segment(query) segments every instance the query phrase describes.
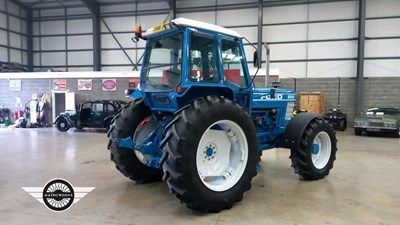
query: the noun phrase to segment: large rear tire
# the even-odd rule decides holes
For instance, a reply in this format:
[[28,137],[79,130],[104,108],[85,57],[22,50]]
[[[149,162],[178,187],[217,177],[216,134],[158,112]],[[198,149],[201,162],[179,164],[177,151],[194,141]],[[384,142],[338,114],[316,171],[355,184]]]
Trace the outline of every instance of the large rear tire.
[[337,142],[335,132],[331,126],[320,118],[314,118],[307,126],[302,135],[299,148],[297,149],[291,149],[291,154],[292,166],[297,174],[299,174],[300,178],[306,180],[317,180],[322,178],[329,174],[330,170],[333,168],[333,164],[336,158]]
[[148,166],[143,163],[137,157],[134,150],[126,148],[120,147],[118,145],[115,141],[116,138],[122,138],[133,137],[137,128],[142,121],[151,115],[150,108],[146,107],[142,99],[137,99],[128,104],[116,115],[108,133],[110,138],[108,146],[110,153],[111,160],[115,163],[117,170],[127,177],[139,183],[146,183],[160,181],[162,177],[163,173],[161,169],[156,169]]
[[168,185],[170,189],[183,204],[192,209],[204,212],[218,212],[224,209],[232,207],[235,202],[242,200],[244,192],[250,189],[252,179],[256,174],[256,164],[258,160],[257,141],[255,127],[246,112],[242,110],[240,106],[229,100],[213,96],[197,100],[176,115],[173,121],[166,129],[166,137],[161,143],[164,153],[162,160],[164,175],[163,179]]

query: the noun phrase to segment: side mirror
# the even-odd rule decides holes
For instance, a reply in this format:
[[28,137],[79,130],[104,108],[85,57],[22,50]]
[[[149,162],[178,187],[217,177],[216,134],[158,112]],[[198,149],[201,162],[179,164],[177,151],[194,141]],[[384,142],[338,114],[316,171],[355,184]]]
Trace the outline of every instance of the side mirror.
[[256,50],[253,55],[253,66],[257,68],[259,68],[259,63],[258,54],[257,50]]

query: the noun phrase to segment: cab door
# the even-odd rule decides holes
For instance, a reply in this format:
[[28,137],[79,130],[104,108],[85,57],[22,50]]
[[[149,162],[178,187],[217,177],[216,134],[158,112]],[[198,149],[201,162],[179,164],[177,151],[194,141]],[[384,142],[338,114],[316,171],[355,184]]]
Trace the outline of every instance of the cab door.
[[93,128],[94,127],[103,127],[104,120],[105,116],[106,113],[104,108],[104,104],[99,102],[95,102],[97,103],[92,103],[91,116],[91,120]]

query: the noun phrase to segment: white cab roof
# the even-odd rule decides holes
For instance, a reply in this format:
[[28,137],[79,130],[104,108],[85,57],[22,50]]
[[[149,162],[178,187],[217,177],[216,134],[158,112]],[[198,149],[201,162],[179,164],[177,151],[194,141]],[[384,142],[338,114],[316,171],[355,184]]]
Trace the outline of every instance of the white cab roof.
[[[203,29],[220,33],[239,38],[243,37],[237,32],[227,28],[213,24],[184,18],[178,18],[170,21],[172,22],[172,23],[177,25],[180,26],[190,27]],[[142,35],[145,36],[149,36],[159,32],[160,30],[154,31],[154,27],[153,27],[149,29]]]

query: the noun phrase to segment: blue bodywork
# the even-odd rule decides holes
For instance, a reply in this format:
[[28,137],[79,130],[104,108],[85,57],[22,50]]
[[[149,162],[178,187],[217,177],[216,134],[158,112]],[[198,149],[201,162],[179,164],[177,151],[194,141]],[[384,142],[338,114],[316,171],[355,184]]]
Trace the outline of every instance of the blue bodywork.
[[[203,97],[212,95],[221,96],[233,100],[247,110],[256,128],[260,151],[279,147],[280,140],[292,116],[293,107],[296,100],[296,93],[292,90],[280,88],[266,87],[255,87],[251,80],[244,52],[242,39],[211,31],[188,27],[180,27],[148,37],[148,43],[177,34],[181,32],[183,36],[182,51],[181,77],[178,86],[181,89],[173,88],[169,90],[161,90],[149,91],[137,89],[129,96],[136,99],[143,98],[146,105],[152,110],[154,119],[159,122],[157,128],[149,134],[145,141],[140,145],[136,145],[131,138],[115,140],[120,147],[125,147],[152,156],[147,160],[146,164],[155,168],[160,168],[159,161],[163,151],[159,147],[161,142],[164,137],[164,130],[173,119],[175,113],[195,100]],[[243,70],[247,85],[243,87],[237,84],[227,81],[223,79],[224,67],[220,62],[218,67],[220,80],[214,83],[208,82],[194,82],[189,79],[189,57],[190,35],[196,33],[214,37],[218,43],[218,52],[222,52],[221,47],[221,39],[236,41],[244,58]],[[146,76],[144,67],[143,65],[141,70],[140,87],[146,86],[145,80]],[[149,50],[149,44],[146,45],[144,61]],[[219,54],[218,62],[222,61],[222,56]],[[207,155],[212,153],[207,151]]]

